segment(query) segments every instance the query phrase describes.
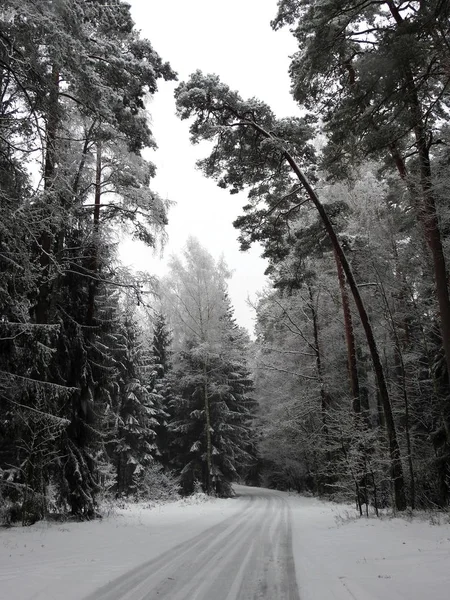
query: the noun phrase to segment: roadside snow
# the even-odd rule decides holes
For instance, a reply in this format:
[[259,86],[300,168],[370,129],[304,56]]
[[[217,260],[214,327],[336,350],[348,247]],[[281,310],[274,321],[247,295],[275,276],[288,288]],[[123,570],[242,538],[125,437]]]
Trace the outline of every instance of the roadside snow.
[[115,514],[102,520],[79,523],[53,523],[41,522],[26,528],[0,529],[0,600],[79,600],[123,573],[151,559],[239,511],[240,504],[232,499],[203,501],[201,497],[188,501],[182,500],[148,509],[143,505],[132,505],[125,509],[118,509]]
[[297,578],[301,600],[424,600],[428,598],[435,600],[448,600],[450,595],[450,524],[433,525],[425,521],[399,519],[356,518],[356,512],[352,508],[300,497],[290,497],[293,528],[293,546]]

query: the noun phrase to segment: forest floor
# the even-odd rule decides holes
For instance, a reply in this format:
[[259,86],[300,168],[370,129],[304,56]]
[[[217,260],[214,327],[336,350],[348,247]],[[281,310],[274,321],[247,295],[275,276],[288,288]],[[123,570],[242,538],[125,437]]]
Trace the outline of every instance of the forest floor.
[[244,600],[252,599],[285,600],[448,600],[450,585],[450,525],[447,519],[356,518],[354,508],[268,490],[236,486],[238,498],[224,500],[199,498],[150,508],[138,505],[116,510],[103,520],[81,523],[38,523],[28,528],[16,527],[0,530],[0,600],[6,600],[157,600]]

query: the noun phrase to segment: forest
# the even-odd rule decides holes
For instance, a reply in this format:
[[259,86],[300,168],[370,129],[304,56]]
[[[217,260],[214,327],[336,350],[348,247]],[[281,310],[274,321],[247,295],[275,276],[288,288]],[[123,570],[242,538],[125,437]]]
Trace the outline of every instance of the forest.
[[[215,75],[196,71],[184,82],[137,30],[128,4],[120,0],[1,0],[0,23],[0,520],[30,524],[50,514],[92,519],[105,497],[135,500],[204,491],[207,495],[231,496],[233,481],[355,502],[361,515],[380,510],[448,509],[450,498],[450,213],[448,209],[450,146],[450,4],[445,0],[278,0],[271,27],[289,29],[298,46],[290,65],[291,91],[302,116],[280,119],[262,99],[244,98]],[[231,194],[244,193],[248,199],[235,223],[242,251],[259,242],[268,263],[268,285],[257,297],[255,339],[236,322],[227,286],[231,273],[224,260],[215,260],[196,238],[189,238],[182,255],[172,257],[166,277],[131,272],[119,262],[120,239],[125,235],[156,249],[163,245],[171,206],[151,186],[157,167],[146,158],[157,143],[149,126],[148,103],[162,81],[176,81],[176,115],[189,123],[191,141],[206,150],[197,168]]]

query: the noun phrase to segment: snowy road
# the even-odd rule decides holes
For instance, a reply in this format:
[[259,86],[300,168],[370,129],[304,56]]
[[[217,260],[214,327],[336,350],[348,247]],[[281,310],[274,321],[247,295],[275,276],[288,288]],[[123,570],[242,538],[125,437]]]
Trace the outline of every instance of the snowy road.
[[431,521],[424,515],[411,520],[397,518],[359,519],[353,507],[275,491],[237,487],[238,499],[209,499],[202,495],[162,505],[150,506],[145,503],[116,508],[102,520],[79,523],[51,523],[43,521],[29,527],[0,528],[0,600],[203,600],[261,599],[268,600],[414,600],[448,600],[450,585],[450,524],[447,514],[434,515]]
[[253,600],[259,599],[299,600],[292,552],[290,510],[285,497],[277,492],[237,486],[240,509],[237,513],[214,526],[123,575],[89,596],[88,600]]

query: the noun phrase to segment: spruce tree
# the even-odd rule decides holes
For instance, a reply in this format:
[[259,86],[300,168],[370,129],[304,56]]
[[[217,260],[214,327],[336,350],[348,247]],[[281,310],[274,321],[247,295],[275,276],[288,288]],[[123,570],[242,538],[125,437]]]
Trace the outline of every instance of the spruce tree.
[[142,483],[147,469],[154,461],[157,453],[156,432],[158,411],[156,406],[157,398],[147,379],[151,365],[146,364],[142,335],[132,315],[127,315],[120,326],[120,332],[116,333],[118,344],[114,351],[116,370],[116,388],[107,412],[107,435],[108,439],[107,444],[116,472],[116,480],[115,491],[118,496],[134,494],[138,495],[142,490]]
[[171,464],[171,452],[170,448],[171,444],[169,426],[172,416],[173,390],[173,386],[171,373],[172,369],[172,352],[171,348],[172,340],[172,336],[167,323],[166,317],[162,312],[158,312],[153,327],[153,332],[151,358],[151,387],[155,394],[158,411],[157,419],[158,423],[155,428],[156,434],[156,443],[158,450],[158,461],[163,465],[165,469],[169,469]]
[[[154,93],[159,79],[174,79],[174,72],[161,59],[147,40],[140,39],[132,21],[129,6],[119,0],[111,2],[86,2],[79,0],[63,2],[6,0],[0,11],[0,115],[2,131],[0,154],[2,216],[0,220],[0,267],[2,278],[0,290],[0,313],[7,322],[1,339],[1,389],[6,401],[1,410],[1,422],[17,425],[23,410],[39,412],[57,433],[48,436],[52,459],[43,476],[30,476],[31,488],[41,495],[45,485],[56,484],[59,506],[85,518],[95,514],[96,495],[100,482],[98,467],[102,450],[102,422],[116,371],[114,354],[117,339],[113,331],[117,307],[109,299],[116,284],[122,287],[109,238],[111,226],[130,227],[132,235],[154,247],[167,221],[165,204],[148,186],[155,167],[141,156],[142,149],[155,146],[144,105],[146,95]],[[15,444],[7,432],[0,443],[2,456],[10,456]],[[13,467],[18,469],[24,460],[18,455]],[[42,177],[28,177],[31,169]],[[24,437],[22,447],[30,446]]]
[[181,476],[181,483],[184,493],[192,493],[197,480],[207,494],[230,495],[232,483],[253,461],[253,440],[251,432],[251,423],[254,406],[250,396],[251,383],[245,364],[245,344],[241,333],[237,331],[230,314],[230,307],[226,292],[227,269],[223,262],[216,263],[196,240],[189,239],[184,255],[184,261],[175,258],[172,262],[172,271],[167,283],[174,333],[175,349],[173,418],[171,429],[173,433],[174,463]]

